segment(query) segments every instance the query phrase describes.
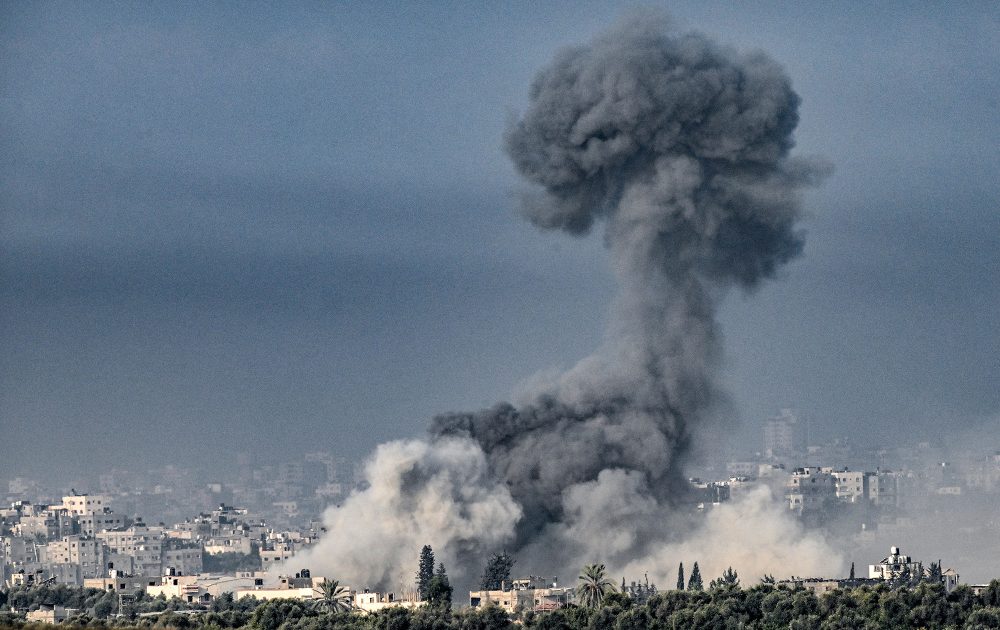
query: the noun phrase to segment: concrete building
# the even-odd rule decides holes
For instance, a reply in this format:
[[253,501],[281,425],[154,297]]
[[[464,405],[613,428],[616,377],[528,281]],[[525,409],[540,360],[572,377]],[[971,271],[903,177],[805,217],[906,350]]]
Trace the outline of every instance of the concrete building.
[[187,602],[209,602],[225,593],[235,593],[239,591],[252,590],[258,586],[263,588],[266,574],[246,572],[235,575],[181,575],[167,574],[163,576],[156,582],[147,586],[146,593],[152,597],[162,595],[168,599],[177,598]]
[[540,577],[531,576],[513,581],[509,589],[470,591],[469,598],[469,603],[471,607],[490,605],[497,605],[509,613],[520,611],[541,611],[552,610],[566,605],[575,601],[575,590],[571,588],[564,588],[558,587],[555,577],[550,581]]
[[801,453],[805,450],[805,437],[802,425],[791,410],[785,409],[777,416],[768,419],[764,422],[763,433],[763,452],[765,457],[771,459],[781,459],[791,457]]
[[106,545],[110,553],[121,554],[129,556],[133,559],[133,573],[145,576],[157,576],[161,574],[163,566],[162,560],[163,554],[163,547],[162,528],[152,528],[138,523],[126,529],[98,532],[95,537]]
[[860,503],[868,500],[868,483],[869,477],[866,473],[858,471],[850,471],[846,469],[838,471],[831,472],[834,481],[835,495],[839,501],[849,503]]
[[27,612],[26,617],[27,621],[40,623],[55,624],[63,622],[80,613],[79,609],[67,608],[62,606],[50,605],[42,605],[38,610]]
[[100,511],[88,513],[76,516],[78,527],[80,533],[89,536],[94,536],[96,533],[107,530],[119,529],[123,527],[125,523],[124,516],[114,513],[110,508],[106,508]]
[[111,500],[109,496],[105,495],[75,494],[62,497],[62,508],[66,510],[70,513],[78,516],[96,512],[100,512],[111,506]]
[[253,542],[249,536],[226,536],[224,537],[213,537],[204,541],[203,548],[204,553],[208,555],[215,555],[223,553],[237,553],[247,555],[253,552]]
[[250,588],[237,590],[233,595],[237,599],[247,596],[260,600],[281,599],[302,599],[309,600],[322,598],[321,586],[325,581],[324,577],[312,577],[308,570],[303,570],[292,577],[286,576],[279,576],[276,582],[271,583],[264,580]]
[[126,575],[122,572],[117,570],[110,570],[108,576],[104,577],[84,579],[84,588],[94,588],[129,595],[133,595],[143,591],[148,587],[150,582],[156,580],[148,577]]
[[899,474],[891,471],[882,471],[880,470],[873,473],[866,473],[868,479],[869,497],[873,505],[880,507],[893,508],[897,507],[899,503]]
[[354,607],[365,612],[374,613],[387,608],[400,607],[410,609],[425,606],[428,602],[418,600],[415,596],[398,598],[391,592],[379,593],[381,592],[371,592],[365,588],[363,592],[355,593],[353,599],[353,603]]
[[78,566],[80,579],[99,577],[105,573],[104,546],[100,541],[78,535],[64,537],[57,541],[50,542],[47,546],[45,562],[52,564],[69,564]]
[[189,543],[185,544],[174,541],[169,541],[161,548],[161,566],[163,570],[173,569],[176,573],[184,575],[192,575],[200,573],[204,570],[202,549],[200,544]]
[[279,541],[271,544],[270,548],[265,548],[260,550],[262,569],[266,571],[281,563],[294,557],[295,553],[295,548],[294,543],[287,541]]
[[910,556],[900,554],[900,548],[894,546],[890,548],[890,555],[885,558],[878,564],[869,565],[869,578],[888,581],[898,577],[905,572],[912,576],[917,577],[922,576],[924,571],[922,564],[911,560]]
[[836,486],[832,468],[826,467],[803,467],[794,470],[786,485],[786,497],[790,509],[799,513],[819,511],[832,502],[836,500]]

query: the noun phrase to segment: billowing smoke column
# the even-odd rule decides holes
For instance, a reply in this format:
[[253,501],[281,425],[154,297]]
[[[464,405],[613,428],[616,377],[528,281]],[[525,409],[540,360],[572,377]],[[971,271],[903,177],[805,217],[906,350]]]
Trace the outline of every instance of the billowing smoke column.
[[[505,146],[518,171],[536,187],[523,198],[522,213],[538,227],[583,235],[601,220],[620,286],[603,347],[562,376],[538,388],[522,406],[503,404],[482,412],[445,414],[434,420],[430,441],[383,446],[368,464],[369,487],[328,513],[328,524],[338,531],[358,531],[402,553],[374,561],[346,545],[326,541],[312,558],[329,557],[333,570],[348,580],[391,583],[400,562],[408,572],[421,544],[431,543],[455,569],[477,568],[488,551],[526,549],[553,568],[572,567],[580,558],[620,566],[657,554],[669,537],[663,527],[685,486],[681,469],[692,425],[710,411],[717,394],[712,371],[718,355],[715,315],[718,302],[729,287],[752,288],[802,251],[802,238],[795,225],[800,213],[798,190],[820,177],[816,166],[789,158],[799,101],[781,67],[761,53],[742,55],[697,34],[674,34],[662,20],[644,16],[626,22],[588,45],[564,50],[535,78],[527,111],[508,131]],[[439,526],[426,528],[419,514],[438,514]]]

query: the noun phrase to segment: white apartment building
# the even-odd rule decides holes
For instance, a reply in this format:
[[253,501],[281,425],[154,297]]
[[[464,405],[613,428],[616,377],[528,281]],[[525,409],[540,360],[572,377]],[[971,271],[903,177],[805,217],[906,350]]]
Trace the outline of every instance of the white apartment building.
[[62,497],[62,508],[75,515],[84,515],[90,513],[103,511],[106,508],[110,508],[111,502],[110,496],[104,495],[76,494]]
[[835,494],[839,501],[850,503],[858,503],[868,499],[868,478],[865,472],[857,471],[850,471],[845,469],[840,471],[833,471],[831,474],[834,480]]

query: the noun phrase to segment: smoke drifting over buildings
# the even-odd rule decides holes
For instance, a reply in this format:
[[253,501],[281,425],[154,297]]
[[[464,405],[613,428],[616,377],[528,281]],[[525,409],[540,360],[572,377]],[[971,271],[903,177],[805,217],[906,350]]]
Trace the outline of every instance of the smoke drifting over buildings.
[[[714,371],[720,352],[715,314],[729,288],[752,289],[802,251],[799,191],[821,178],[824,166],[789,157],[799,100],[781,67],[761,53],[744,54],[719,45],[701,34],[673,32],[663,18],[644,14],[624,22],[587,45],[564,49],[534,80],[526,113],[507,131],[506,149],[517,169],[534,188],[523,196],[522,214],[539,228],[583,234],[602,221],[619,285],[606,338],[598,350],[564,374],[540,386],[519,406],[503,404],[481,412],[445,414],[435,419],[429,440],[383,444],[367,466],[368,487],[326,514],[332,534],[299,564],[328,565],[332,573],[353,583],[380,584],[408,575],[421,544],[431,544],[450,570],[460,574],[467,563],[474,572],[487,554],[506,545],[556,569],[576,569],[581,561],[601,561],[616,569],[648,559],[659,562],[670,548],[709,554],[710,540],[681,544],[667,531],[686,489],[683,466],[692,428],[709,413],[718,397]],[[803,533],[782,516],[759,507],[767,498],[756,495],[712,516],[703,533],[728,531],[748,509],[757,529],[781,532],[746,559],[745,572],[766,569],[767,543],[791,545]],[[809,571],[818,554],[835,555],[818,540],[798,544],[795,557],[778,556],[787,570],[797,557]]]

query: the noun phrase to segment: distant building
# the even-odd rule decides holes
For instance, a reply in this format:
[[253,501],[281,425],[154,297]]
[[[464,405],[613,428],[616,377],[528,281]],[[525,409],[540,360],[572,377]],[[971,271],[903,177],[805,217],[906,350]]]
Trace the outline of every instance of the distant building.
[[26,617],[28,622],[35,622],[51,624],[55,624],[63,622],[79,613],[79,609],[67,608],[62,606],[50,605],[42,605],[38,610],[27,612]]
[[106,508],[110,508],[111,500],[109,496],[105,495],[75,494],[62,497],[62,508],[73,514],[80,516],[97,512],[101,512]]
[[803,429],[796,416],[791,410],[785,409],[777,416],[768,419],[764,422],[763,433],[763,450],[765,458],[774,459],[782,459],[802,453],[805,449],[805,437]]
[[550,582],[544,578],[532,576],[514,580],[508,589],[504,584],[500,590],[490,590],[470,591],[469,600],[470,606],[475,607],[493,604],[499,606],[509,613],[520,611],[545,611],[559,608],[575,601],[575,590],[571,588],[564,588],[558,587],[556,577]]
[[924,571],[922,564],[911,560],[910,556],[902,555],[899,547],[894,546],[890,548],[890,555],[885,558],[878,564],[869,565],[869,578],[887,581],[894,579],[905,573],[915,577],[919,577],[923,575]]
[[264,580],[250,588],[237,590],[234,594],[235,599],[239,599],[246,596],[261,600],[280,599],[302,599],[307,600],[318,599],[322,598],[321,585],[326,581],[324,577],[312,577],[309,570],[303,570],[292,577],[280,575],[276,583],[268,583]]
[[415,597],[411,597],[397,598],[394,593],[390,592],[381,593],[379,592],[372,592],[365,588],[363,592],[354,593],[353,603],[354,607],[365,612],[374,613],[386,608],[400,607],[405,608],[415,608],[428,605],[426,601],[421,601]]
[[102,510],[83,514],[77,516],[77,522],[80,533],[89,536],[93,536],[97,533],[102,531],[123,528],[125,523],[123,515],[114,513],[109,507]]
[[236,575],[179,575],[167,573],[146,588],[146,593],[152,597],[162,595],[168,599],[175,597],[187,602],[209,602],[225,593],[252,590],[256,587],[264,588],[265,574],[246,572]]
[[[78,566],[81,579],[102,576],[105,572],[104,547],[100,541],[76,535],[64,537],[58,541],[50,542],[46,547],[46,562],[52,564],[69,564]],[[78,580],[73,582],[79,584]]]
[[815,512],[820,510],[830,503],[836,500],[836,484],[832,468],[826,467],[802,467],[794,470],[786,485],[786,497],[790,509],[801,514],[808,512]]
[[896,508],[899,504],[899,481],[900,475],[891,471],[879,470],[873,473],[867,473],[868,481],[869,497],[873,505],[880,507]]
[[831,472],[834,481],[835,495],[839,501],[849,503],[860,503],[868,499],[868,483],[869,477],[866,473],[858,471],[850,471],[846,469],[838,471]]

